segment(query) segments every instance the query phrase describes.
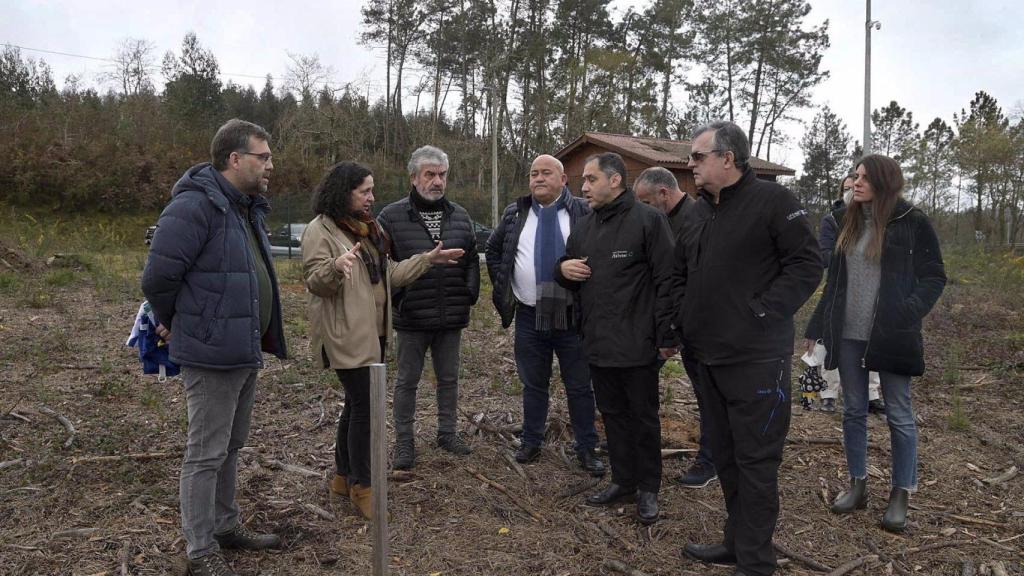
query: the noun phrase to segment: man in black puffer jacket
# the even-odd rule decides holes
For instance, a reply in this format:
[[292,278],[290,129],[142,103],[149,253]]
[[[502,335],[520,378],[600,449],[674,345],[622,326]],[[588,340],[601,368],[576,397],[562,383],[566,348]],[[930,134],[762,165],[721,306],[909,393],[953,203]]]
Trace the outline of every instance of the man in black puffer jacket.
[[639,201],[626,186],[626,167],[620,155],[611,152],[590,157],[585,165],[583,191],[593,212],[584,217],[568,238],[563,258],[554,276],[560,285],[578,293],[581,310],[581,332],[594,389],[595,397],[605,425],[613,480],[607,488],[586,498],[589,505],[604,506],[635,497],[637,501],[637,519],[646,525],[659,520],[657,499],[661,478],[661,437],[658,388],[659,358],[667,359],[677,352],[678,339],[672,326],[673,302],[676,281],[672,260],[672,234],[665,214]]
[[577,329],[579,322],[578,306],[571,293],[556,284],[553,277],[555,264],[564,254],[565,242],[571,231],[590,210],[586,202],[570,194],[562,163],[551,155],[540,155],[531,164],[529,179],[531,192],[509,205],[487,243],[487,268],[494,288],[492,299],[506,329],[516,319],[514,350],[517,371],[523,386],[523,429],[522,444],[515,457],[519,463],[530,463],[540,457],[550,398],[549,392],[553,356],[557,356],[575,441],[575,449],[580,466],[595,476],[602,476],[606,469],[595,453],[597,437],[594,421],[595,405],[589,370]]
[[395,426],[394,469],[411,469],[415,463],[414,428],[416,393],[426,353],[430,349],[437,383],[437,401],[438,417],[437,442],[441,448],[458,455],[467,455],[472,451],[456,431],[461,332],[469,323],[470,309],[477,301],[479,293],[479,259],[472,222],[466,210],[444,197],[449,165],[447,154],[434,146],[423,146],[412,153],[408,166],[412,188],[408,197],[388,205],[381,211],[378,220],[392,241],[392,256],[397,262],[432,249],[439,241],[446,249],[461,248],[466,252],[458,264],[435,266],[410,285],[396,291],[393,299],[394,311],[393,324],[397,332],[397,370],[393,407]]
[[237,453],[248,437],[258,371],[263,365],[263,351],[286,358],[278,289],[264,218],[270,207],[264,195],[273,169],[268,134],[259,125],[233,119],[219,129],[211,145],[212,162],[193,166],[174,186],[171,200],[160,216],[142,279],[142,289],[158,319],[157,334],[169,343],[171,360],[182,366],[188,421],[186,452],[180,477],[180,508],[191,575],[233,574],[220,553],[219,548],[263,549],[280,545],[278,536],[256,534],[241,525],[235,494]]

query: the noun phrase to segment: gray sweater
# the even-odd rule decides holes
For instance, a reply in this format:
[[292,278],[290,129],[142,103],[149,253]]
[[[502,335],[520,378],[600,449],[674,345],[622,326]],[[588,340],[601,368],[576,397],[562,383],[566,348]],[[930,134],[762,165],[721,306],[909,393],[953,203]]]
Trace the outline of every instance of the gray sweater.
[[881,275],[880,262],[872,259],[866,255],[866,249],[875,234],[871,203],[864,203],[863,208],[864,226],[862,234],[846,257],[848,267],[845,309],[845,319],[841,338],[864,341],[869,340]]

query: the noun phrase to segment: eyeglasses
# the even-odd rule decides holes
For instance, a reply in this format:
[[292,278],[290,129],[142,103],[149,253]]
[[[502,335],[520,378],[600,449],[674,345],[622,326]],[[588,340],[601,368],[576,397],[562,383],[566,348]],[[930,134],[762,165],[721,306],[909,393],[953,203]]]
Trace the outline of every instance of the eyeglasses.
[[689,155],[689,161],[695,164],[702,162],[706,157],[712,153],[720,153],[725,150],[719,149],[714,149],[704,152],[691,152]]
[[269,163],[272,159],[272,155],[270,152],[260,153],[254,153],[245,151],[241,154],[254,156],[258,158],[265,164]]

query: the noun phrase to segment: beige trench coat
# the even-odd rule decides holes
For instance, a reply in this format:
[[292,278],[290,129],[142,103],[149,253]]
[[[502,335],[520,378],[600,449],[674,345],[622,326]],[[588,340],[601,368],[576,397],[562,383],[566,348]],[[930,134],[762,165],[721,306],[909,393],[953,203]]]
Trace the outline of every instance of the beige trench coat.
[[368,270],[360,258],[354,266],[348,279],[333,266],[335,260],[354,245],[329,217],[319,215],[307,225],[301,239],[304,283],[309,293],[308,309],[311,353],[317,366],[326,368],[322,358],[325,353],[332,369],[350,369],[381,362],[379,338],[391,334],[391,288],[404,286],[414,281],[427,271],[431,265],[425,252],[398,263],[390,260],[386,276],[387,300],[385,308],[385,324],[388,334],[379,335],[373,289]]

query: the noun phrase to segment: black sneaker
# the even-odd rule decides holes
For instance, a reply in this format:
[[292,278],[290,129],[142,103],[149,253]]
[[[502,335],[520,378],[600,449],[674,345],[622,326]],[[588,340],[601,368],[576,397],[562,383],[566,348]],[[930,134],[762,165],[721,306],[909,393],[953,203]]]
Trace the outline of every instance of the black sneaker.
[[439,436],[437,440],[438,446],[446,451],[456,455],[464,456],[472,453],[472,449],[459,434],[447,434],[449,435]]
[[824,398],[821,402],[820,410],[824,412],[833,413],[836,411],[835,400],[831,398]]
[[409,442],[396,442],[395,447],[395,452],[393,466],[394,470],[411,470],[415,464],[415,451],[414,442]]
[[697,462],[690,467],[687,472],[678,478],[678,482],[686,487],[693,488],[702,488],[708,486],[713,480],[717,479],[717,474],[713,465],[709,463]]
[[214,537],[221,549],[236,549],[253,550],[276,549],[281,547],[281,540],[279,536],[272,534],[261,534],[240,525],[231,531],[223,534],[215,534]]
[[884,401],[880,398],[873,399],[875,400],[870,400],[868,404],[868,412],[881,415],[885,415],[885,405]]
[[534,462],[541,456],[541,447],[533,445],[524,444],[515,452],[515,459],[517,463],[524,464]]
[[600,477],[604,475],[606,471],[606,467],[603,461],[597,455],[596,450],[592,449],[577,450],[577,460],[581,468],[595,477]]
[[188,574],[192,576],[239,576],[231,568],[220,554],[215,552],[191,561],[190,559],[189,564]]

